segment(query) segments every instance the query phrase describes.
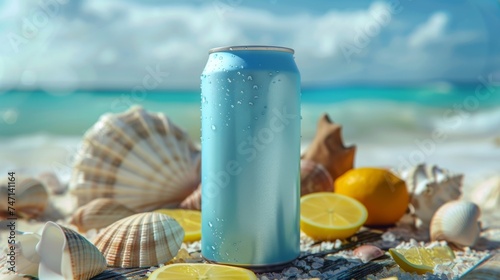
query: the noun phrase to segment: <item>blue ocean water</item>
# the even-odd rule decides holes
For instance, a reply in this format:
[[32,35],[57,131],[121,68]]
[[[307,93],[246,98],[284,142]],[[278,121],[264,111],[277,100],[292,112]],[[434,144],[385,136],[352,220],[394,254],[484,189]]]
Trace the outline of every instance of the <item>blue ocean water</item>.
[[[496,134],[500,133],[500,90],[496,88],[484,89],[480,92],[476,92],[476,85],[450,88],[395,88],[351,87],[327,89],[303,89],[302,94],[302,136],[306,141],[313,136],[318,118],[322,113],[328,113],[333,120],[344,125],[344,133],[349,136],[360,137],[367,133],[375,133],[377,128],[383,127],[385,131],[414,132],[428,132],[442,127],[453,128],[452,134],[463,136],[476,136]],[[0,94],[0,137],[5,137],[45,133],[49,134],[77,136],[81,135],[103,114],[121,112],[134,105],[139,105],[151,111],[163,112],[195,138],[199,139],[200,119],[200,91],[159,91],[137,94],[128,90],[88,91],[81,90],[68,94],[33,91],[12,91]]]

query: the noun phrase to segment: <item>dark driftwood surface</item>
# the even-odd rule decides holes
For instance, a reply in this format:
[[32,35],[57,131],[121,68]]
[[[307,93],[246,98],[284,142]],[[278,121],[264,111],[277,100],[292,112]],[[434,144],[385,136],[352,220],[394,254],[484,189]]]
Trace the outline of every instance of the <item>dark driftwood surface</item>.
[[[394,261],[389,256],[385,256],[376,260],[367,263],[361,264],[344,272],[335,278],[339,280],[362,279],[368,275],[376,273],[380,271],[385,267],[389,268],[396,265]],[[378,231],[370,231],[370,230],[358,232],[355,236],[358,240],[344,244],[339,248],[334,249],[311,254],[302,255],[299,259],[304,259],[309,256],[320,257],[324,257],[330,254],[334,254],[340,251],[345,250],[352,249],[358,246],[369,242],[373,242],[381,239],[381,233]],[[123,279],[130,280],[147,279],[146,273],[149,271],[149,268],[135,268],[131,269],[117,268],[108,268],[106,271],[91,279],[94,280]],[[495,277],[487,279],[500,279],[500,254],[495,254],[476,267],[466,275],[464,279],[484,279],[477,277],[486,275]],[[329,270],[346,264],[347,260],[341,258],[334,261],[325,259],[324,266],[318,269],[321,273]]]
[[[382,258],[382,259],[357,266],[341,275],[338,279],[358,279],[377,272],[383,269],[384,267],[394,265],[394,262],[389,258]],[[96,280],[121,279],[133,280],[142,279],[147,279],[146,273],[149,271],[149,268],[136,268],[132,269],[116,268],[108,268],[106,271],[91,279]],[[298,258],[305,258],[309,256],[324,257],[330,254],[333,254],[343,250],[351,249],[357,246],[368,242],[372,242],[380,239],[381,234],[379,232],[367,231],[363,231],[356,234],[357,241],[345,244],[339,248],[320,252],[313,254],[304,255]],[[323,272],[336,267],[342,266],[344,263],[341,261],[336,261],[326,260],[323,267],[318,269]]]

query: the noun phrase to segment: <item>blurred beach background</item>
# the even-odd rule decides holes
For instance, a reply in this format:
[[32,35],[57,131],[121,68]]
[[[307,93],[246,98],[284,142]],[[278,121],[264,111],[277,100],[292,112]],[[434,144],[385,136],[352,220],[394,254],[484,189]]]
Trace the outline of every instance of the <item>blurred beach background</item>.
[[[162,112],[187,131],[197,143],[200,138],[200,98],[199,77],[207,59],[209,48],[231,45],[279,45],[295,49],[295,58],[302,77],[302,141],[304,149],[314,136],[317,121],[323,112],[342,125],[345,144],[357,144],[356,166],[381,166],[401,170],[422,162],[434,164],[465,175],[466,185],[472,185],[500,172],[500,1],[351,1],[217,0],[211,1],[63,0],[21,1],[8,0],[0,2],[0,141],[0,176],[8,171],[31,174],[54,171],[66,182],[69,178],[73,159],[85,131],[97,121],[102,114],[122,112],[134,104],[151,111]],[[153,82],[146,86],[145,78]]]

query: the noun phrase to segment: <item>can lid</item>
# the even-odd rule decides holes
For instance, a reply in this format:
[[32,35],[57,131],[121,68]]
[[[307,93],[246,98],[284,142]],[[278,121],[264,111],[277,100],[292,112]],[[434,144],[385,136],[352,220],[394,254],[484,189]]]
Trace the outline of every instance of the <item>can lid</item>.
[[228,51],[238,51],[242,50],[257,51],[279,51],[283,52],[294,53],[294,50],[290,48],[277,46],[254,45],[253,45],[249,45],[245,46],[233,46],[221,47],[213,48],[209,50],[209,54],[217,52]]

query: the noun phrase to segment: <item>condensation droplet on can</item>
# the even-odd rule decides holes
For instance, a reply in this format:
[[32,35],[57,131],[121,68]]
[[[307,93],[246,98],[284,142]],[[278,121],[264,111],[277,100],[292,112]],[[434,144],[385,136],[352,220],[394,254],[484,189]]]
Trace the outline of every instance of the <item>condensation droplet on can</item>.
[[256,85],[254,85],[253,88],[254,90],[258,90],[259,87]]
[[248,76],[247,79],[248,80],[253,80],[252,76]]
[[[211,129],[214,130],[216,130],[216,126],[215,125],[211,125]],[[211,223],[209,223],[210,225],[211,227]]]
[[247,103],[250,105],[254,105],[254,103],[252,102]]
[[229,83],[233,83],[232,82],[230,78],[227,78],[227,80]]

